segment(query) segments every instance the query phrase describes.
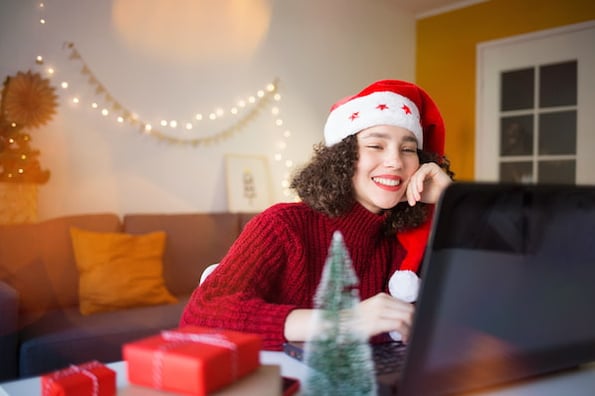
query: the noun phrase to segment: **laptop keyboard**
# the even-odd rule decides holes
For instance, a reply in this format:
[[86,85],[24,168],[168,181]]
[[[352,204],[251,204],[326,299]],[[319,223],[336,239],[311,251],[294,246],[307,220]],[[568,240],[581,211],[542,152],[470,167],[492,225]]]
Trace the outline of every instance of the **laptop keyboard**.
[[397,372],[401,370],[405,360],[405,354],[407,349],[405,344],[400,342],[389,342],[387,343],[374,344],[372,347],[373,360],[375,363],[375,370],[377,374],[383,374]]
[[[387,342],[385,343],[372,344],[372,356],[375,367],[375,371],[377,375],[395,373],[399,372],[404,364],[405,354],[407,349],[405,344],[401,342]],[[286,343],[284,346],[285,353],[298,360],[303,361],[304,356],[303,343]]]

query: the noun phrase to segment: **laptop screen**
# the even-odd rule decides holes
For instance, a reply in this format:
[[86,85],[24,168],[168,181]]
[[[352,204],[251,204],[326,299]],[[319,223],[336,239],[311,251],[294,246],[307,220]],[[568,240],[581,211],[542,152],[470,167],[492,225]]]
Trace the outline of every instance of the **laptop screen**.
[[500,384],[578,365],[595,360],[595,317],[592,313],[595,300],[595,187],[557,186],[538,186],[468,183],[456,183],[449,187],[439,204],[422,270],[423,282],[407,359],[398,395],[428,395],[457,393]]

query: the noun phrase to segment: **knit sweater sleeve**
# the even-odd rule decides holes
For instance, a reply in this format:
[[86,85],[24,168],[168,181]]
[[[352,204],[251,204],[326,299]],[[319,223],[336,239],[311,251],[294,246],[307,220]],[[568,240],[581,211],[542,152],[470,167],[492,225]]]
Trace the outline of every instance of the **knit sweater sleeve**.
[[285,220],[274,210],[268,210],[258,215],[249,222],[214,272],[193,293],[183,312],[180,322],[181,326],[190,324],[241,331],[260,334],[263,338],[264,349],[280,350],[285,341],[284,332],[285,320],[290,311],[296,308],[296,304],[287,304],[284,298],[280,298],[284,284],[288,282],[287,275],[292,271],[287,271],[288,264],[296,254],[300,254],[295,247],[300,244],[292,240],[292,234],[285,225]]

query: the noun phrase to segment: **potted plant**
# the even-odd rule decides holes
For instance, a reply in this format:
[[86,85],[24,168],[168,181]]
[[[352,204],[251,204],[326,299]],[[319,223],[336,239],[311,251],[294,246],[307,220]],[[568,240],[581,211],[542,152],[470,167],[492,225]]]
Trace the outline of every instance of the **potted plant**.
[[40,150],[32,149],[30,131],[48,123],[53,117],[56,112],[57,104],[57,96],[48,79],[42,78],[40,74],[27,71],[5,78],[0,98],[0,203],[0,224],[31,221],[35,220],[37,215],[37,186],[46,183],[50,177],[50,171],[42,168],[39,161]]

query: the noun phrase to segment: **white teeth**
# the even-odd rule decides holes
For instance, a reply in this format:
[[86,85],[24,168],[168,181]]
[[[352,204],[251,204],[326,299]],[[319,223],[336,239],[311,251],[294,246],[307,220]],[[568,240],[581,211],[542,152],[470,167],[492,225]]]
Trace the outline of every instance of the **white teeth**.
[[373,178],[374,181],[380,184],[386,185],[389,186],[396,186],[400,185],[400,180],[389,179],[383,178]]

